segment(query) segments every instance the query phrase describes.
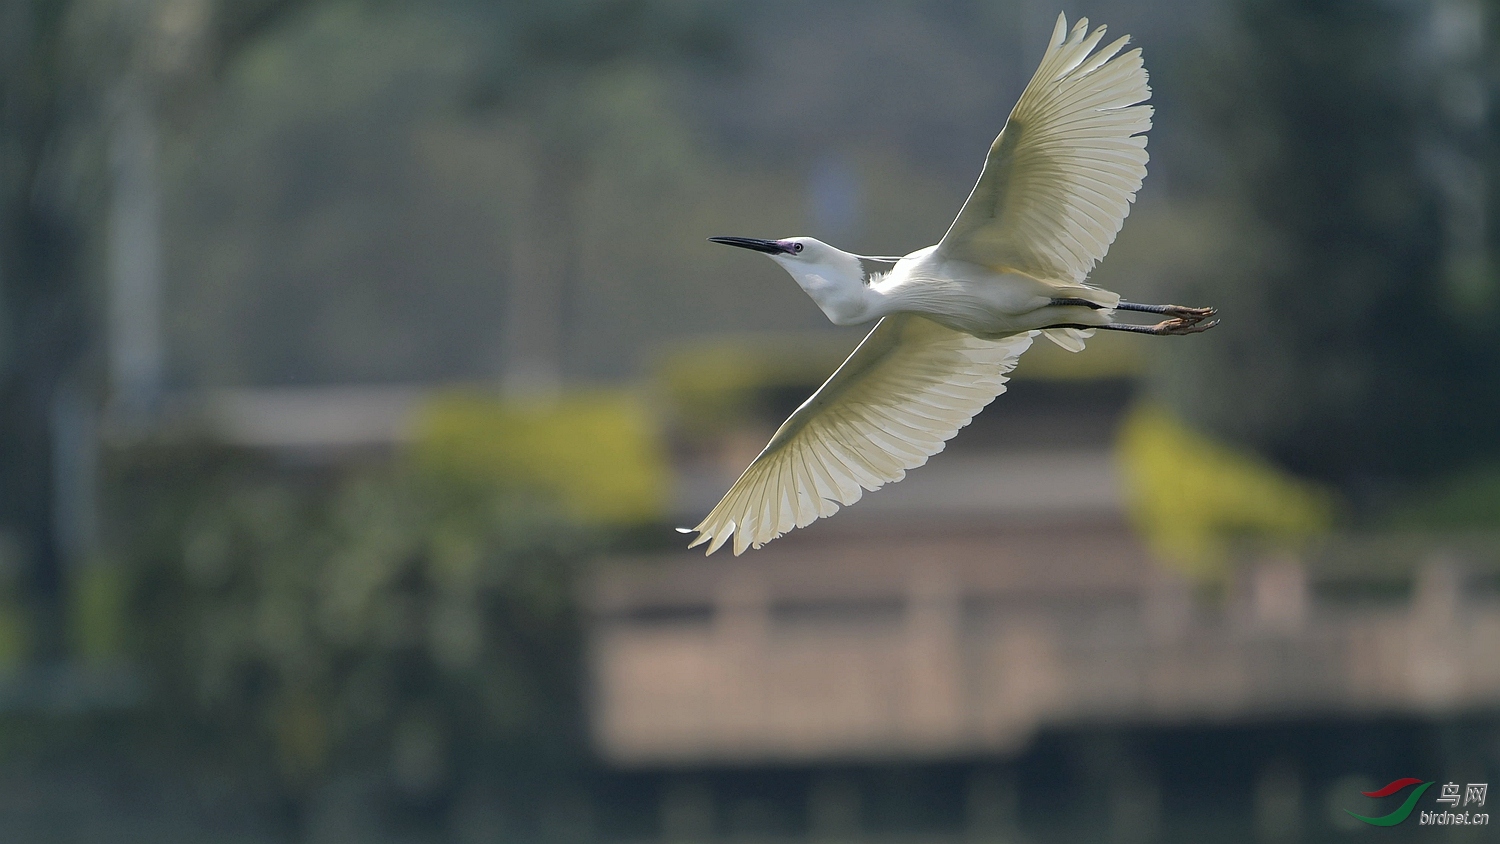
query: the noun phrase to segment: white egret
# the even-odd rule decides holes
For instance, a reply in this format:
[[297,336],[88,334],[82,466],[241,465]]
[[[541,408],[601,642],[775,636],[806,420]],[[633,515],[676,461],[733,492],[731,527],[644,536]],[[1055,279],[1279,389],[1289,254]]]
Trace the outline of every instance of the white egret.
[[[1127,303],[1116,294],[1084,282],[1113,241],[1146,174],[1146,131],[1151,127],[1148,78],[1138,48],[1122,54],[1128,35],[1096,51],[1106,27],[1089,32],[1084,18],[1069,30],[1061,14],[1041,63],[991,147],[977,184],[941,242],[899,258],[858,257],[806,236],[775,240],[716,236],[713,241],[763,252],[783,267],[836,325],[880,321],[834,374],[792,415],[704,520],[693,530],[710,555],[733,536],[735,555],[834,512],[922,464],[1005,389],[1008,373],[1039,332],[1073,352],[1098,328],[1167,336],[1200,332],[1217,325],[1214,309]],[[1168,317],[1154,326],[1116,323],[1117,311],[1140,311]]]

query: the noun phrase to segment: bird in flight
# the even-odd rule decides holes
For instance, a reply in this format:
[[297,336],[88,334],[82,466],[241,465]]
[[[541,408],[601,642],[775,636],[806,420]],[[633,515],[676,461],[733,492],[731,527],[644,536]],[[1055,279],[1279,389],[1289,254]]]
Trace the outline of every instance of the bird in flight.
[[[825,383],[778,429],[769,443],[696,529],[692,548],[707,542],[710,555],[732,538],[735,555],[837,511],[924,463],[1004,389],[1008,374],[1039,332],[1070,351],[1079,351],[1096,329],[1159,335],[1196,334],[1217,325],[1214,308],[1137,304],[1086,283],[1086,276],[1111,245],[1146,174],[1146,132],[1151,125],[1150,87],[1139,49],[1121,53],[1128,35],[1098,49],[1106,27],[1090,31],[1084,18],[1069,30],[1061,14],[1041,63],[991,147],[977,184],[941,241],[900,258],[858,256],[805,236],[774,240],[718,236],[709,240],[767,254],[787,271],[835,325],[880,321]],[[1165,316],[1154,326],[1115,322],[1121,310]]]

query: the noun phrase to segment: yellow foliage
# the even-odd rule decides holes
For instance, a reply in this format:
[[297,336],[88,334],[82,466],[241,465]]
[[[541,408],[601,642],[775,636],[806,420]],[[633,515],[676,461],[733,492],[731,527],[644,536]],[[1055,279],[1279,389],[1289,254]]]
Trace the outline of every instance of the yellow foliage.
[[473,394],[452,394],[434,399],[420,412],[416,427],[416,456],[422,465],[461,480],[511,488],[536,489],[556,496],[576,519],[586,524],[627,525],[663,518],[671,485],[668,464],[655,426],[643,403],[630,394],[602,391],[570,394],[552,401],[526,403]]
[[754,412],[758,394],[769,388],[803,388],[808,395],[828,377],[857,344],[859,339],[846,336],[769,335],[761,337],[742,337],[682,345],[661,357],[658,376],[677,414],[677,424],[689,435],[713,434],[740,425]]
[[1336,501],[1330,490],[1287,474],[1257,456],[1230,447],[1192,431],[1159,407],[1143,406],[1132,412],[1122,426],[1117,448],[1130,516],[1156,552],[1166,559],[1201,574],[1211,573],[1225,562],[1230,540],[1241,536],[1279,544],[1295,543],[1330,529]]
[[[673,410],[679,431],[690,437],[715,435],[740,426],[759,411],[758,403],[767,391],[787,389],[809,396],[857,346],[858,336],[821,334],[786,334],[733,337],[710,342],[696,341],[679,345],[658,358],[657,377]],[[1071,381],[1138,377],[1145,366],[1139,346],[1122,335],[1101,332],[1089,341],[1091,354],[1073,354],[1040,337],[1035,341],[1014,375],[1021,380]],[[778,424],[780,418],[759,420]]]

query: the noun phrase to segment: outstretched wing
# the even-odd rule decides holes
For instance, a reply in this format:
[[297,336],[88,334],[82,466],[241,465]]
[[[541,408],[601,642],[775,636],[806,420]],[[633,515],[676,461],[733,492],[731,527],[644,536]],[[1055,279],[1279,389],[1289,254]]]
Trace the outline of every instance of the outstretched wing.
[[992,341],[982,340],[915,315],[903,314],[883,318],[835,373],[785,423],[718,504],[694,530],[699,534],[689,548],[708,542],[711,555],[733,535],[735,555],[762,544],[859,500],[864,492],[903,479],[906,470],[920,466],[1006,388],[1007,374],[1032,341],[1030,333]]
[[1018,271],[1041,279],[1079,283],[1105,254],[1118,232],[1147,171],[1146,132],[1151,126],[1150,90],[1139,48],[1116,56],[1128,40],[1128,35],[1095,52],[1106,31],[1103,26],[1087,34],[1087,19],[1080,19],[1067,35],[1065,17],[1060,15],[1044,58],[990,150],[978,183],[937,249],[944,255],[996,269]]

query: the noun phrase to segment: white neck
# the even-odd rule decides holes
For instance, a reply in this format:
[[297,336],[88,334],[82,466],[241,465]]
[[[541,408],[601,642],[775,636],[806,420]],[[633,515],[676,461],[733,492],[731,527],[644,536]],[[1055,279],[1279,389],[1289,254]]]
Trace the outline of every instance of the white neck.
[[834,324],[843,326],[860,324],[887,315],[888,304],[880,293],[865,285],[863,272],[859,261],[854,255],[825,247],[828,254],[816,261],[807,260],[797,256],[772,256],[786,270]]

